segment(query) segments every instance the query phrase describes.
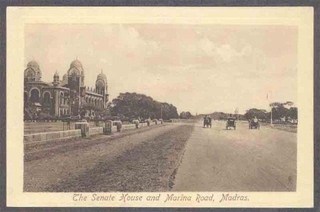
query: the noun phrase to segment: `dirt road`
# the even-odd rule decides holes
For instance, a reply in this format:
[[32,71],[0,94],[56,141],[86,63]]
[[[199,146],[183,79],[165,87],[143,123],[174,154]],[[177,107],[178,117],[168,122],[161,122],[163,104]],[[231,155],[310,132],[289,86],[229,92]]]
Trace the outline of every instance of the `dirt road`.
[[33,147],[29,147],[25,149],[24,177],[24,191],[31,192],[74,192],[81,191],[85,192],[112,191],[166,191],[171,189],[173,177],[179,164],[185,145],[193,130],[193,125],[167,124],[169,125],[159,125],[126,132],[113,136],[107,136],[101,135],[94,138],[77,141],[70,141],[66,143],[52,143],[45,145]]
[[202,128],[202,123],[200,122],[196,125],[192,134],[187,143],[186,150],[181,164],[177,173],[173,188],[174,191],[295,191],[296,185],[297,147],[296,138],[296,133],[287,132],[265,127],[263,127],[259,130],[248,130],[248,123],[237,123],[237,130],[225,130],[225,122],[214,121],[212,128]]

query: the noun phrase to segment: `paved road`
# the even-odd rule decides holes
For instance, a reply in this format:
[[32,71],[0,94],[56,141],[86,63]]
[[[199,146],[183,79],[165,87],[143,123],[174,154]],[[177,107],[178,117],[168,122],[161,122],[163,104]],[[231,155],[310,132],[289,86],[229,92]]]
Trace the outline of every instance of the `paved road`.
[[202,128],[201,122],[197,123],[191,136],[187,143],[185,153],[175,179],[174,191],[295,191],[296,185],[297,145],[296,142],[296,133],[292,133],[264,127],[259,130],[248,130],[248,123],[238,123],[237,130],[225,130],[225,122],[215,121],[211,129]]

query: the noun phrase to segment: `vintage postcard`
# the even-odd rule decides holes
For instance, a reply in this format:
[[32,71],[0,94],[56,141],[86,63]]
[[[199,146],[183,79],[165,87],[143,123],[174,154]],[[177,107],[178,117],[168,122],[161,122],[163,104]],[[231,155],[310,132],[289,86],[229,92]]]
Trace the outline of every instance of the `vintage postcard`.
[[142,7],[101,7],[8,7],[7,13],[7,206],[104,207],[238,207],[313,207],[313,7],[198,8]]

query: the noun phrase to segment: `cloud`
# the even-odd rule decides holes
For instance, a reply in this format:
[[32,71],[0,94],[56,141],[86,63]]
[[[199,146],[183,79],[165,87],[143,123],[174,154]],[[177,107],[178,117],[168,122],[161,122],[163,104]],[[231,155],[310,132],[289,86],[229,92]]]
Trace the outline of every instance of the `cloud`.
[[147,40],[142,38],[137,30],[133,27],[129,27],[121,25],[120,25],[119,29],[118,40],[117,38],[116,48],[118,48],[122,53],[136,57],[139,56],[141,57],[147,55],[152,55],[158,48],[158,43],[154,41]]
[[216,44],[212,41],[207,38],[202,38],[196,44],[200,50],[206,54],[207,56],[216,57],[222,61],[223,62],[228,63],[233,61],[237,59],[239,59],[239,57],[246,56],[250,55],[252,52],[252,47],[248,45],[244,47],[239,51],[233,48],[228,44],[218,45]]

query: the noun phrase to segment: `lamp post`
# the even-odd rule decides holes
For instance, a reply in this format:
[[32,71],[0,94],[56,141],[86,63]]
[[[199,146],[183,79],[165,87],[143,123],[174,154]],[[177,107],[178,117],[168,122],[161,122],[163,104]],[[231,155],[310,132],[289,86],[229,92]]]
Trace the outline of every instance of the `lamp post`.
[[236,117],[239,122],[239,112],[237,107],[235,110]]
[[273,125],[272,116],[272,111],[273,107],[270,103],[271,111],[271,115],[270,119],[271,117],[270,123],[271,127]]
[[272,127],[273,123],[273,119],[272,121],[273,116],[272,112],[273,108],[273,104],[271,102],[272,93],[270,91],[270,97],[268,92],[267,97],[267,98],[269,101],[269,105],[271,109],[270,116],[270,124]]

